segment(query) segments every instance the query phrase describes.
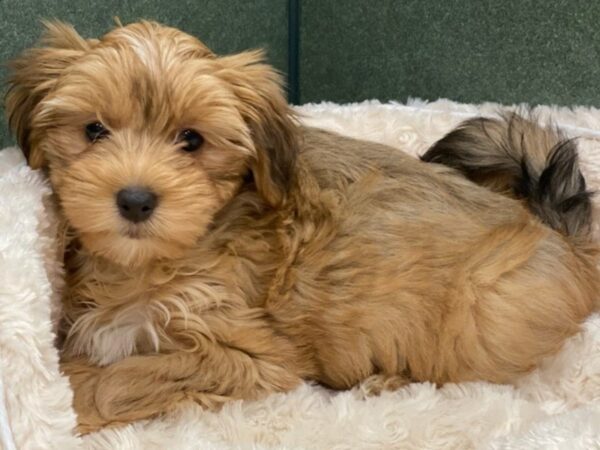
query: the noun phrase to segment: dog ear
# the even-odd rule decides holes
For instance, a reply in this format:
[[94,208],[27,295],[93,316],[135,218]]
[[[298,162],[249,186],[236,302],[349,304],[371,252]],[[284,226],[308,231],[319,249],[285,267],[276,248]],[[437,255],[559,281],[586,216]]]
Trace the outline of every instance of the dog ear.
[[45,31],[40,41],[40,46],[26,50],[18,57],[9,64],[10,74],[8,80],[8,90],[5,101],[5,105],[9,126],[16,138],[31,167],[38,168],[46,165],[45,157],[32,135],[32,120],[36,111],[36,107],[53,88],[60,74],[89,48],[91,41],[87,41],[80,37],[72,26],[59,22],[43,22]]
[[265,58],[263,51],[250,51],[239,54],[220,58],[221,67],[220,76],[231,85],[240,103],[241,114],[250,128],[256,151],[251,167],[257,189],[266,201],[275,206],[283,204],[288,194],[298,147],[298,128],[292,111],[287,102],[283,93],[281,76],[270,66],[264,62]]

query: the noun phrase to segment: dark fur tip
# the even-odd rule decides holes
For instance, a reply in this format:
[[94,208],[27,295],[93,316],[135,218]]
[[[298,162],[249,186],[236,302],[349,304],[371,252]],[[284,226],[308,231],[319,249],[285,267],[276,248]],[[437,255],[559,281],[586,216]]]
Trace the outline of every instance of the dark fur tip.
[[545,222],[552,227],[568,235],[575,235],[589,232],[592,224],[592,193],[586,189],[585,179],[579,170],[577,148],[575,141],[571,140],[565,140],[556,144],[548,155],[547,164],[539,178],[535,195],[530,201],[535,199]]
[[532,212],[549,226],[568,235],[587,233],[591,227],[592,217],[591,195],[586,189],[585,179],[579,170],[576,140],[566,139],[556,127],[543,127],[537,124],[533,116],[523,117],[515,113],[505,113],[499,118],[474,118],[464,122],[430,147],[420,158],[424,162],[441,164],[456,169],[472,181],[501,193],[512,192],[515,196],[526,200]]

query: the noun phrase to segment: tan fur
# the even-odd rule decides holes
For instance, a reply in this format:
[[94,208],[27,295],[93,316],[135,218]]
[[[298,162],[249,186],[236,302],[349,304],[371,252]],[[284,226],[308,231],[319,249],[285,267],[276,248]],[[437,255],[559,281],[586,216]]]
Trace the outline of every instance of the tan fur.
[[[290,390],[305,378],[344,390],[364,380],[368,392],[397,387],[411,380],[436,382],[483,380],[505,383],[532,369],[544,357],[557,351],[592,309],[599,282],[591,243],[575,242],[545,226],[518,201],[477,186],[450,169],[417,161],[394,149],[297,126],[282,95],[278,76],[263,63],[260,52],[218,58],[198,41],[178,31],[152,23],[144,22],[117,28],[99,41],[84,41],[67,25],[50,25],[44,47],[26,52],[15,64],[6,105],[10,121],[33,167],[47,167],[71,236],[65,262],[68,271],[63,368],[71,377],[81,431],[121,424],[171,411],[193,401],[213,409],[229,399],[253,399],[271,392]],[[134,225],[120,218],[114,199],[117,190],[134,183],[151,187],[159,196],[159,205],[150,221]],[[185,154],[175,141],[178,131],[193,127],[206,138],[201,151]],[[92,144],[85,140],[84,127],[94,121],[104,122],[112,135]]]

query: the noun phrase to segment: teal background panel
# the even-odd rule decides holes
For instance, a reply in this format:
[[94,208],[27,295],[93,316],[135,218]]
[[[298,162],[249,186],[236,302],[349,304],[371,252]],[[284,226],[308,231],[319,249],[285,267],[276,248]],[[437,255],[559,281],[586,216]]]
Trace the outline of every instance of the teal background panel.
[[[199,38],[218,54],[228,54],[251,48],[263,47],[267,50],[270,63],[283,72],[287,72],[287,19],[287,0],[136,0],[112,0],[92,1],[70,0],[0,0],[0,61],[5,62],[36,42],[41,32],[40,19],[53,18],[72,23],[83,37],[98,37],[114,27],[113,17],[118,16],[124,24],[141,19],[155,20],[183,30]],[[0,108],[0,148],[11,144],[6,125],[3,108]],[[7,75],[3,66],[0,71],[2,81]],[[0,93],[4,98],[4,86]]]
[[600,105],[600,2],[581,0],[375,0],[301,0],[300,77],[300,99],[302,103],[319,101],[352,102],[372,98],[403,101],[408,97],[419,97],[432,100],[442,97],[464,102],[494,101],[504,103],[526,102],[534,104]]

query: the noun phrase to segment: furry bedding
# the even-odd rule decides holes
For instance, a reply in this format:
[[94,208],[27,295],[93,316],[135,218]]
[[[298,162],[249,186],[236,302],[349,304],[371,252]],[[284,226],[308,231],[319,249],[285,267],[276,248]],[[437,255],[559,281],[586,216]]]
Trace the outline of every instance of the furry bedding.
[[[232,403],[216,414],[196,408],[156,420],[140,422],[121,429],[109,429],[79,438],[72,433],[76,418],[70,404],[72,396],[66,379],[59,374],[57,352],[53,345],[53,324],[58,313],[61,282],[60,265],[55,243],[55,223],[49,201],[50,191],[41,174],[29,170],[17,148],[0,151],[0,442],[4,449],[224,449],[228,448],[329,449],[361,448],[438,449],[600,449],[600,314],[589,317],[581,333],[568,341],[560,354],[548,360],[515,387],[476,383],[447,385],[440,389],[426,383],[410,385],[400,390],[365,399],[359,387],[349,392],[332,392],[320,387],[306,384],[287,394],[274,395],[261,401]],[[342,106],[331,104],[309,105],[298,108],[304,122],[356,137],[386,143],[416,156],[463,119],[479,114],[489,115],[498,112],[498,104],[464,105],[442,100],[432,103],[411,100],[407,105],[372,102]],[[536,112],[542,121],[554,120],[571,136],[579,136],[582,169],[592,189],[600,190],[600,109],[537,107]]]

